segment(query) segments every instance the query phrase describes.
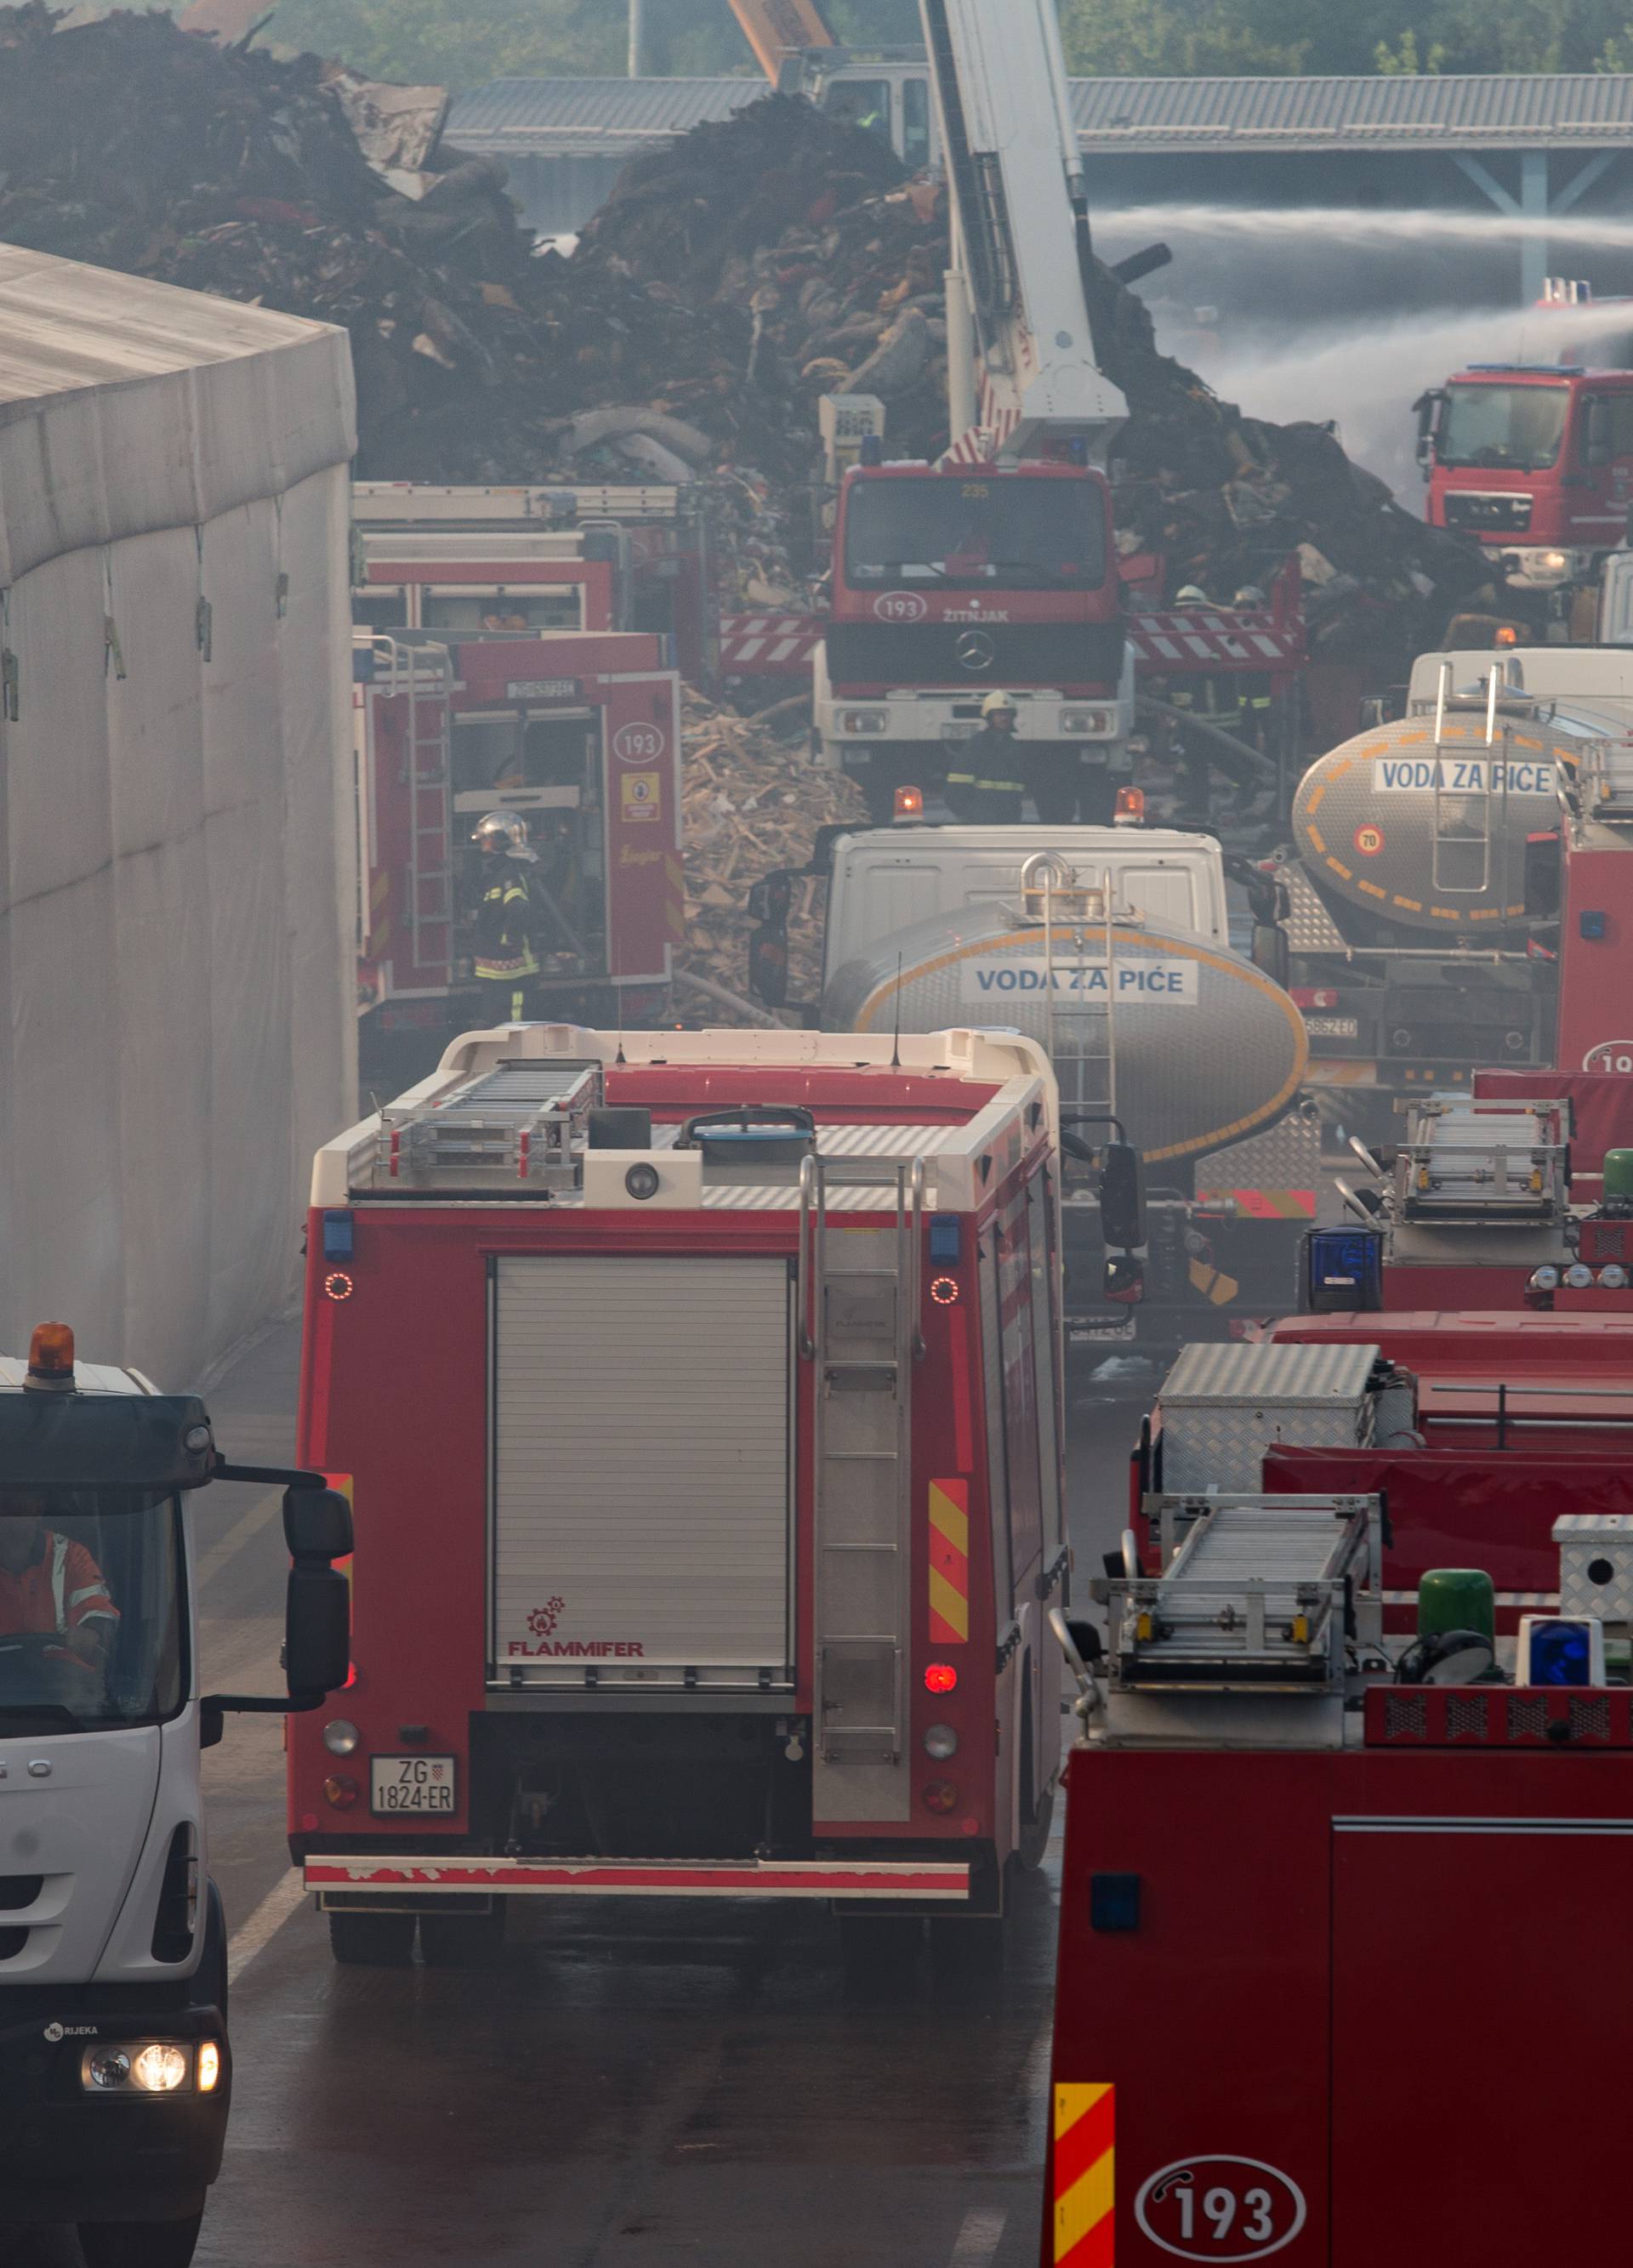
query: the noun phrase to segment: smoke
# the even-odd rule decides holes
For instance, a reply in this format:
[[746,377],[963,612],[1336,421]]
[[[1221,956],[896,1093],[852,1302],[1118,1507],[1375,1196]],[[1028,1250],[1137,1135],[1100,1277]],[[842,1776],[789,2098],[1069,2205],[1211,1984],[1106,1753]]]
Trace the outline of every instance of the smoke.
[[1408,509],[1415,509],[1421,482],[1415,461],[1416,428],[1411,408],[1420,394],[1473,363],[1558,360],[1563,353],[1585,352],[1594,332],[1603,332],[1604,318],[1586,310],[1519,310],[1511,307],[1378,321],[1301,323],[1296,318],[1228,329],[1212,349],[1189,337],[1186,357],[1215,391],[1251,416],[1275,423],[1334,420],[1349,456],[1386,482]]
[[1584,216],[1573,209],[1568,218],[1474,210],[1325,207],[1242,207],[1175,202],[1114,210],[1102,217],[1101,227],[1127,232],[1130,244],[1173,232],[1266,244],[1276,240],[1383,249],[1437,246],[1497,248],[1538,239],[1554,242],[1567,235],[1572,246],[1633,253],[1633,220]]

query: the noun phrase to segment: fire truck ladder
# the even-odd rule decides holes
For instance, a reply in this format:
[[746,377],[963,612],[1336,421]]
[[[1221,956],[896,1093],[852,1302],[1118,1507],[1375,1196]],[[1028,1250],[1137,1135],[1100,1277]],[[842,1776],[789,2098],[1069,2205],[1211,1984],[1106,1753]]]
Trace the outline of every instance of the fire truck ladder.
[[[919,1266],[926,1179],[924,1160],[815,1155],[801,1169],[797,1300],[800,1357],[814,1368],[815,1756],[819,1774],[832,1767],[880,1767],[865,1787],[850,1772],[819,1793],[818,1811],[823,1817],[906,1817],[906,1792],[895,1800],[907,1734],[911,1514],[910,1423],[913,1364],[924,1350],[919,1329]],[[881,1211],[829,1218],[830,1190],[841,1185],[890,1192]]]
[[[1041,920],[1045,965],[1045,1043],[1060,1085],[1061,1105],[1095,1116],[1117,1116],[1116,972],[1116,920],[1128,917],[1114,913],[1110,888],[1096,890],[1078,887],[1075,871],[1053,852],[1042,851],[1031,855],[1022,868],[1023,918]],[[1063,957],[1056,949],[1055,924],[1105,925],[1105,961],[1085,956],[1083,926],[1074,926],[1071,954]],[[1103,971],[1105,985],[1103,999],[1087,988]]]
[[[1474,754],[1475,743],[1445,739],[1445,714],[1452,695],[1452,663],[1443,660],[1439,669],[1435,718],[1432,800],[1432,873],[1435,888],[1447,895],[1481,895],[1491,887],[1494,777],[1501,764],[1496,818],[1498,836],[1506,840],[1507,728],[1499,729],[1498,695],[1506,686],[1494,659],[1488,679],[1486,728],[1482,755]],[[1456,773],[1476,765],[1481,784],[1474,789],[1456,783]]]
[[449,966],[452,954],[453,897],[451,758],[448,691],[452,677],[451,656],[441,645],[402,646],[395,640],[376,640],[391,646],[390,688],[408,696],[407,758],[410,801],[407,915],[414,968],[421,972]]

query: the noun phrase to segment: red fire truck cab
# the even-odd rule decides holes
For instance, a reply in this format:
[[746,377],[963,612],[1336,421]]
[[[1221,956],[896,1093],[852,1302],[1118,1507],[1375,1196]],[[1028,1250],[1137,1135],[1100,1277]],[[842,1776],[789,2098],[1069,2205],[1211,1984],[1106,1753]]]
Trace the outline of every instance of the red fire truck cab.
[[631,633],[440,643],[359,632],[354,649],[354,716],[358,842],[358,1010],[365,1054],[378,1036],[405,1030],[447,1032],[468,1018],[475,990],[469,972],[476,858],[469,837],[483,813],[514,809],[526,821],[536,860],[528,865],[540,995],[561,1013],[651,1022],[667,1014],[672,948],[684,932],[679,823],[680,756],[679,681],[655,637]]
[[1633,370],[1592,370],[1554,364],[1473,365],[1418,400],[1419,456],[1429,486],[1427,516],[1430,524],[1474,537],[1493,556],[1493,565],[1513,589],[1542,593],[1590,582],[1603,555],[1623,541],[1633,491]]
[[1042,1859],[1057,1768],[1060,1662],[1043,1619],[1065,1588],[1056,1090],[1041,1049],[1020,1035],[957,1031],[890,1039],[787,1031],[624,1034],[534,1024],[466,1035],[434,1076],[318,1152],[310,1213],[300,1432],[304,1450],[350,1480],[355,1511],[352,1681],[335,1710],[289,1749],[289,1835],[344,1960],[406,1961],[418,1925],[425,1959],[458,1962],[493,1941],[509,1897],[610,1894],[817,1898],[836,1903],[856,1958],[901,1956],[927,1915],[966,1948],[998,1933],[1009,1866]]
[[391,633],[422,632],[450,644],[479,638],[534,638],[543,633],[647,632],[670,642],[666,657],[695,687],[713,690],[720,664],[719,566],[706,488],[659,485],[445,486],[427,483],[360,482],[354,484],[354,620],[358,627]]
[[828,630],[815,659],[815,741],[822,762],[860,779],[875,820],[890,820],[895,787],[945,773],[955,745],[980,730],[982,699],[995,688],[1011,692],[1018,703],[1017,754],[1022,760],[1051,755],[1072,769],[1120,755],[1132,725],[1134,681],[1113,543],[1110,486],[1100,472],[1053,460],[999,468],[909,463],[856,467],[845,475],[838,501]]

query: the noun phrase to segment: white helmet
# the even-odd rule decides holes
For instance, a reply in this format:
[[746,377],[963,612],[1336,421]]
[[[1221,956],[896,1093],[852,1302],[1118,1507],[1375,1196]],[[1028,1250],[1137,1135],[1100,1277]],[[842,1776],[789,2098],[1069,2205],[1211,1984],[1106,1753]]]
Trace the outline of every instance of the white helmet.
[[1008,691],[995,689],[987,694],[981,705],[981,714],[984,718],[1001,713],[1018,715],[1017,704],[1014,696]]
[[489,812],[480,820],[469,840],[482,851],[495,853],[525,853],[528,848],[528,829],[526,821],[517,814],[502,811]]

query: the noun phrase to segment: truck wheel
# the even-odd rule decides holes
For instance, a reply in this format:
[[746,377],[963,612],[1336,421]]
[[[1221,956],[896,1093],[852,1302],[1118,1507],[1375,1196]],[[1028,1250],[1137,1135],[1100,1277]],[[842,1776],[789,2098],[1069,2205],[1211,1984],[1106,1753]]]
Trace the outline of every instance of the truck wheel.
[[403,1966],[411,1961],[417,1918],[411,1913],[331,1911],[329,1917],[331,1949],[333,1959],[343,1965]]
[[497,1898],[486,1914],[451,1912],[422,1914],[419,1923],[420,1956],[426,1966],[442,1969],[466,1969],[487,1966],[499,1956],[506,1933],[506,1902]]
[[1017,1855],[1022,1867],[1030,1870],[1038,1868],[1044,1863],[1051,1834],[1056,1787],[1052,1784],[1037,1805],[1034,1818],[1022,1824]]
[[914,1915],[842,1914],[839,1918],[841,1960],[847,1988],[875,1994],[885,1989],[903,1989],[911,1984],[923,1933],[922,1920]]
[[938,1974],[964,1977],[992,1976],[1001,1973],[1006,1962],[1005,1918],[995,1914],[957,1918],[936,1917],[929,1922],[929,1940],[932,1965]]
[[181,2220],[121,2223],[81,2223],[77,2227],[79,2243],[87,2268],[187,2268],[193,2260],[202,2222],[202,2212]]

